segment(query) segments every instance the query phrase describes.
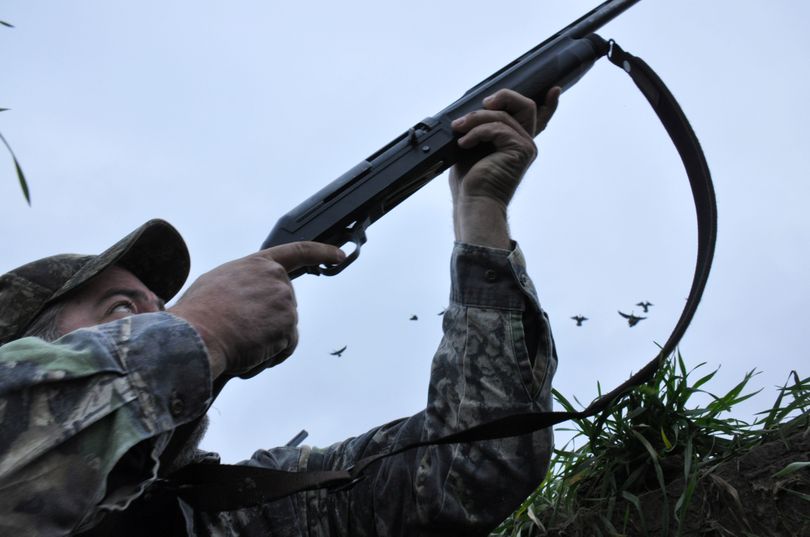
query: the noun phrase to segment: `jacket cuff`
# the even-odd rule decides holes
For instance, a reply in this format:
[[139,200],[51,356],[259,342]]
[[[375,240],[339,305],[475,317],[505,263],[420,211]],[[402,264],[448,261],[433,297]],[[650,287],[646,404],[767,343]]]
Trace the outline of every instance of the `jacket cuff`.
[[138,398],[145,423],[154,428],[156,433],[166,431],[193,420],[204,414],[212,400],[212,380],[207,351],[202,340],[195,330],[184,320],[167,312],[134,315],[116,322],[100,325],[96,328],[104,333],[112,343],[111,350],[120,361]]
[[450,300],[463,306],[467,306],[524,311],[527,306],[527,297],[539,311],[539,306],[535,288],[526,271],[526,263],[522,252],[516,242],[512,241],[512,250],[504,250],[456,242],[451,261],[451,293]]

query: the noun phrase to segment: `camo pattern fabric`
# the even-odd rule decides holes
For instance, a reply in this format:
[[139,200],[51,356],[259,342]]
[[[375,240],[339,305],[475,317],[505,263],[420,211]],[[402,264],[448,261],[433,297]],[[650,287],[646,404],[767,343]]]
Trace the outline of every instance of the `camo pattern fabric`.
[[187,323],[167,312],[138,315],[88,329],[75,331],[50,344],[37,338],[22,338],[0,347],[0,535],[45,536],[72,534],[80,525],[93,525],[106,511],[124,509],[156,475],[157,461],[173,429],[202,415],[211,400],[211,381],[207,355],[201,339]]
[[[167,432],[202,413],[211,395],[209,372],[202,343],[192,329],[166,312],[140,315],[91,329],[74,332],[51,345],[28,337],[0,348],[0,535],[64,535],[93,527],[108,510],[124,509],[120,530],[112,534],[138,534],[144,523],[136,508],[155,480],[158,455],[165,448]],[[360,458],[416,441],[430,439],[508,414],[551,409],[550,387],[557,361],[547,318],[540,308],[520,250],[496,250],[457,244],[452,259],[452,287],[450,304],[443,318],[444,336],[434,359],[425,411],[323,449],[283,447],[258,451],[245,464],[295,471],[346,468]],[[344,492],[310,491],[256,507],[217,513],[197,512],[178,499],[176,513],[189,536],[381,536],[486,535],[519,504],[545,477],[553,442],[551,429],[523,437],[416,449],[385,460],[370,468],[368,477]]]
[[[396,421],[324,449],[283,447],[257,451],[246,464],[290,471],[346,468],[361,458],[412,442],[431,439],[517,412],[551,411],[551,382],[558,361],[546,314],[540,309],[535,289],[527,275],[523,255],[516,246],[512,252],[457,244],[453,254],[451,303],[443,318],[444,336],[433,362],[426,409],[410,418]],[[196,536],[365,537],[488,535],[544,480],[554,442],[550,428],[523,437],[416,449],[385,459],[369,470],[370,475],[350,489],[340,492],[310,491],[258,507],[213,514],[185,511],[189,533]],[[536,340],[527,345],[525,333],[533,332]],[[528,355],[527,348],[537,349],[533,356]]]

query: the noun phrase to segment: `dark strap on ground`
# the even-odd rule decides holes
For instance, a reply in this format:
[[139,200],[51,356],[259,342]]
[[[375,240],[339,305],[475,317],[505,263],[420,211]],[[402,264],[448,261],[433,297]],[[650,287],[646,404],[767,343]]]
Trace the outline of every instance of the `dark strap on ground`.
[[652,378],[662,363],[675,349],[694,316],[707,281],[714,253],[717,229],[717,214],[714,190],[707,163],[697,138],[679,105],[664,83],[643,60],[624,51],[612,40],[607,58],[628,73],[649,102],[669,134],[681,157],[690,182],[697,216],[698,240],[697,260],[691,289],[683,311],[673,331],[657,355],[640,370],[618,387],[593,402],[581,412],[526,413],[508,416],[442,437],[410,444],[357,461],[354,466],[344,470],[303,472],[290,472],[240,465],[195,464],[185,467],[162,483],[195,508],[204,511],[224,511],[261,504],[302,491],[325,488],[334,491],[346,489],[363,479],[367,468],[382,459],[419,447],[495,439],[527,434],[572,419],[581,419],[593,416],[609,408],[615,399]]

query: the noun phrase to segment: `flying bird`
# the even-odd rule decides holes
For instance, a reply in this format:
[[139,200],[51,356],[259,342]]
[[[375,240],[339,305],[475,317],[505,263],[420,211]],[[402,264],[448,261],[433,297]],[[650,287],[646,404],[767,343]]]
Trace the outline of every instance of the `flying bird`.
[[334,356],[341,357],[342,353],[346,350],[347,346],[345,346],[341,348],[330,353],[330,355]]
[[617,311],[620,315],[628,320],[628,325],[631,327],[635,326],[638,322],[644,319],[646,319],[646,317],[640,317],[636,316],[632,313],[628,315],[620,311]]
[[647,301],[643,301],[645,302],[640,302],[635,305],[642,307],[645,314],[646,313],[647,313],[649,307],[655,305]]
[[577,315],[570,318],[576,321],[576,326],[582,326],[582,322],[588,320],[588,318],[580,315]]
[[418,320],[418,316],[416,314],[412,314],[409,320],[414,321]]

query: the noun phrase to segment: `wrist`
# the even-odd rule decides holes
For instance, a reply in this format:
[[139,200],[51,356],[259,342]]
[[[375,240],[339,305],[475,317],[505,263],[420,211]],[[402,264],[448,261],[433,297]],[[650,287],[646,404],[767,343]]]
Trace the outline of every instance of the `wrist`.
[[221,347],[216,343],[216,339],[212,337],[208,331],[198,325],[191,324],[199,334],[206,347],[211,373],[212,381],[218,378],[225,372],[227,364],[226,356]]
[[454,226],[457,240],[464,243],[502,249],[509,249],[511,245],[507,221],[507,209],[505,204],[489,197],[461,197],[454,201]]
[[192,312],[186,311],[181,303],[168,310],[172,313],[185,320],[197,333],[205,346],[207,352],[212,381],[222,375],[227,368],[227,357],[224,348],[220,343],[219,339],[209,330],[205,326]]

